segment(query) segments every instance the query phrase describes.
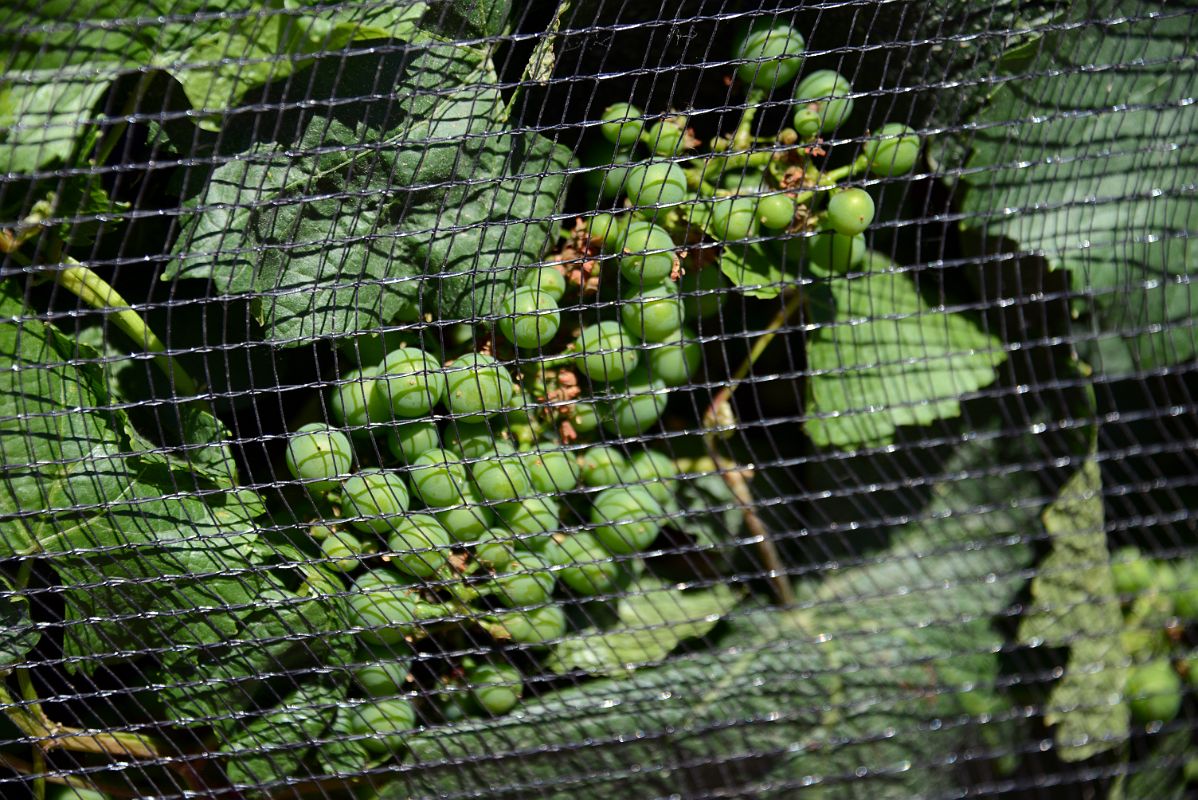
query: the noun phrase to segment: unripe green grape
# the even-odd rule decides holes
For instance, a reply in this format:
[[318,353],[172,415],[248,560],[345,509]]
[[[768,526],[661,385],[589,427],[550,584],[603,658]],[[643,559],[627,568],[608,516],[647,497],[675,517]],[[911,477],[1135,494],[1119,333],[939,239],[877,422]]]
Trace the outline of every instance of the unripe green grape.
[[498,529],[491,529],[480,535],[474,544],[474,555],[477,560],[497,570],[505,569],[517,556],[517,545],[512,532]]
[[1182,699],[1182,682],[1168,659],[1158,659],[1132,669],[1126,680],[1125,693],[1134,719],[1141,723],[1161,722],[1166,723],[1172,721],[1180,711]]
[[531,483],[523,461],[519,456],[512,454],[491,453],[472,465],[471,469],[475,485],[485,499],[493,501],[508,501],[527,496],[531,493]]
[[832,230],[824,230],[817,233],[810,241],[808,252],[810,260],[816,266],[830,272],[846,272],[861,265],[866,258],[867,250],[864,235],[846,236]]
[[655,376],[651,376],[646,367],[640,367],[629,375],[617,397],[610,401],[608,408],[608,414],[604,420],[604,427],[617,435],[626,437],[635,436],[646,431],[658,422],[666,407],[668,400],[668,394],[665,383]]
[[613,447],[600,445],[586,449],[579,459],[580,473],[583,483],[590,487],[603,487],[621,485],[624,481],[624,477],[630,468],[627,458],[618,450]]
[[635,453],[630,460],[631,472],[651,496],[660,504],[664,506],[671,500],[676,491],[678,469],[673,459],[661,452],[647,449]]
[[825,218],[828,224],[837,232],[846,236],[853,236],[861,233],[868,228],[874,219],[875,209],[872,197],[865,191],[859,188],[851,188],[833,195],[828,204]]
[[567,628],[567,620],[564,610],[555,604],[529,610],[516,610],[503,613],[498,616],[498,622],[513,642],[533,646],[544,645],[560,639],[565,635]]
[[698,370],[702,360],[702,349],[700,343],[695,340],[695,333],[683,328],[675,338],[651,349],[647,353],[647,370],[652,377],[661,381],[667,386],[673,387],[686,385]]
[[408,700],[400,698],[391,698],[371,702],[348,709],[343,712],[349,715],[347,730],[353,735],[365,737],[361,741],[364,748],[373,755],[380,756],[402,749],[405,745],[407,733],[416,727],[416,712]]
[[481,420],[476,422],[460,419],[454,421],[446,432],[446,439],[457,453],[468,459],[478,459],[494,450],[496,440],[503,428],[495,421]]
[[588,532],[581,532],[564,538],[559,544],[557,565],[565,567],[558,573],[560,581],[581,597],[610,593],[616,588],[620,573],[620,566],[601,545],[595,536]]
[[676,284],[668,280],[665,284],[641,291],[635,287],[625,294],[626,303],[621,307],[621,317],[627,330],[645,342],[659,342],[671,337],[682,327],[684,313],[682,301]]
[[367,426],[372,421],[379,421],[389,419],[390,409],[384,394],[376,390],[377,367],[369,367],[361,370],[355,370],[346,374],[344,382],[334,387],[330,396],[330,410],[332,418],[340,425],[349,428],[351,436],[362,437],[368,436],[372,433]]
[[467,472],[466,467],[455,454],[443,449],[435,449],[427,452],[418,458],[410,467],[409,476],[413,492],[422,502],[431,507],[450,507],[461,503],[463,499],[463,488],[467,482]]
[[365,549],[360,540],[348,531],[335,531],[321,542],[321,553],[323,558],[328,560],[326,566],[334,571],[346,573],[352,571],[357,567]]
[[365,650],[356,660],[369,663],[362,663],[353,672],[354,680],[363,693],[372,697],[391,697],[404,692],[406,680],[410,672],[413,654],[412,649],[403,641],[383,650],[378,651],[370,649]]
[[[819,70],[808,75],[795,86],[794,97],[801,105],[800,112],[804,109],[815,112],[817,128],[816,132],[832,132],[845,122],[852,112],[854,105],[852,97],[852,85],[845,77],[832,70]],[[804,115],[800,120],[800,113],[796,112],[795,127],[802,137],[809,138],[807,130],[810,126],[810,115]]]
[[424,420],[414,421],[400,420],[388,430],[387,441],[389,450],[400,463],[410,464],[422,455],[441,446],[436,425],[430,421]]
[[304,482],[309,491],[323,491],[337,487],[339,477],[349,474],[353,461],[353,449],[349,438],[342,432],[320,423],[310,423],[301,427],[289,438],[285,455],[286,464],[293,477]]
[[385,534],[390,532],[409,506],[409,494],[402,477],[398,472],[379,470],[364,470],[347,479],[342,490],[342,496],[353,518],[349,521],[355,528],[368,533]]
[[374,568],[354,579],[352,587],[353,591],[363,593],[382,587],[396,588],[401,587],[406,587],[410,585],[408,579],[391,570],[382,568]]
[[576,342],[579,351],[574,360],[575,366],[585,375],[593,381],[606,382],[619,381],[635,368],[639,360],[639,354],[632,347],[632,341],[619,322],[605,321],[588,326],[581,331]]
[[707,228],[714,237],[725,242],[747,239],[755,234],[757,226],[756,208],[758,203],[754,198],[718,198],[713,205]]
[[1177,584],[1170,593],[1173,604],[1174,612],[1178,617],[1187,622],[1198,620],[1198,566],[1191,562],[1178,571],[1178,579]]
[[813,103],[799,107],[795,112],[793,119],[794,128],[802,141],[814,140],[820,132],[824,118],[823,114],[818,104]]
[[484,664],[465,670],[465,680],[469,684],[472,702],[487,714],[500,715],[511,711],[519,702],[523,686],[521,672],[511,665],[499,664]]
[[562,450],[544,450],[524,455],[524,461],[533,487],[538,493],[551,494],[569,492],[577,487],[580,477],[580,469],[576,460],[572,455]]
[[633,166],[628,175],[625,192],[633,206],[645,208],[660,206],[671,206],[683,203],[690,194],[686,172],[681,166],[671,163],[650,163]]
[[493,357],[480,353],[471,353],[458,358],[446,367],[446,404],[454,415],[489,416],[507,409],[510,405],[514,390],[510,373]]
[[912,171],[918,158],[921,143],[920,138],[911,128],[900,123],[890,123],[881,127],[863,147],[863,154],[872,173],[878,176],[887,177],[905,174]]
[[760,199],[756,210],[757,218],[762,226],[771,230],[784,230],[793,222],[797,207],[793,198],[784,194],[773,194]]
[[464,543],[474,541],[495,522],[494,513],[487,507],[482,505],[476,489],[467,483],[462,489],[463,497],[460,505],[436,512],[437,519],[457,542]]
[[725,189],[733,191],[739,194],[746,194],[750,195],[759,193],[765,184],[764,174],[758,170],[735,170],[724,174],[721,179],[721,186]]
[[1114,587],[1118,593],[1127,599],[1132,599],[1151,590],[1154,582],[1154,571],[1150,560],[1144,557],[1136,547],[1124,547],[1113,554],[1110,566]]
[[792,27],[778,20],[762,17],[753,23],[736,41],[733,51],[733,58],[747,62],[737,67],[736,76],[746,84],[768,90],[788,82],[796,76],[800,67],[805,44],[802,36]]
[[685,128],[685,121],[671,118],[651,125],[645,133],[643,137],[654,154],[663,157],[670,157],[679,155],[686,150],[687,140]]
[[560,508],[554,499],[541,497],[532,497],[498,506],[498,514],[503,523],[502,528],[523,538],[516,539],[522,548],[533,550],[540,550],[546,541],[542,535],[556,533],[560,528]]
[[643,112],[633,105],[626,103],[617,103],[606,108],[602,115],[603,124],[600,125],[600,131],[605,140],[622,149],[630,149],[636,145],[640,139],[644,127]]
[[598,195],[598,200],[609,202],[619,197],[623,192],[627,184],[631,163],[636,159],[631,151],[625,152],[617,149],[606,141],[593,143],[582,152],[581,161],[584,166],[589,168],[581,176],[592,197]]
[[580,401],[573,404],[569,417],[570,422],[575,431],[581,434],[585,434],[597,430],[600,424],[600,417],[599,412],[595,404],[587,401]]
[[591,218],[588,225],[588,234],[593,242],[598,242],[604,251],[610,253],[619,253],[629,223],[628,215],[617,215],[606,213],[600,213]]
[[614,554],[621,555],[636,553],[645,550],[657,536],[660,530],[664,513],[660,505],[646,489],[640,486],[618,486],[601,491],[594,501],[590,521],[597,526],[593,533],[606,550]]
[[636,287],[648,287],[661,283],[670,277],[675,267],[674,242],[666,230],[649,222],[637,220],[629,223],[623,237],[619,264],[622,275]]
[[515,561],[510,562],[494,580],[494,593],[506,606],[533,606],[545,602],[552,594],[556,581],[555,577],[543,560],[531,553],[521,553]]
[[683,299],[685,315],[688,320],[704,319],[716,315],[727,301],[731,293],[729,284],[719,268],[712,267],[689,269],[679,280],[679,286]]
[[448,550],[451,543],[451,536],[435,517],[427,514],[412,514],[395,526],[395,531],[388,540],[388,547],[391,552],[391,563],[400,571],[419,578],[431,577],[446,563]]
[[409,595],[407,589],[394,585],[381,584],[364,590],[351,592],[347,597],[350,619],[354,627],[363,629],[359,635],[363,642],[373,645],[395,645],[404,641],[405,637],[416,629],[415,599]]
[[[345,340],[339,349],[362,368],[371,368],[379,365],[387,353],[405,344],[409,344],[410,334],[399,331],[361,333]],[[419,318],[418,311],[412,321]]]
[[393,415],[400,418],[412,418],[424,416],[440,401],[444,393],[444,380],[438,363],[432,355],[417,347],[403,347],[387,354],[379,368],[380,378],[374,391],[385,398]]
[[528,287],[521,287],[504,297],[500,305],[501,316],[498,321],[499,331],[511,342],[522,349],[536,349],[544,346],[556,335],[560,322],[560,314],[556,301],[549,295]]
[[520,286],[535,289],[551,298],[556,302],[560,301],[567,289],[567,282],[565,276],[555,267],[546,265],[529,269],[523,272],[520,282]]

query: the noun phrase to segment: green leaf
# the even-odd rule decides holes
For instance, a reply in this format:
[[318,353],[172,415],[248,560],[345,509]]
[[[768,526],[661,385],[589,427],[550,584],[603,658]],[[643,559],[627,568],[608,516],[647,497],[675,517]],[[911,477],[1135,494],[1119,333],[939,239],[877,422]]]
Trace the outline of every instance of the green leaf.
[[32,620],[28,598],[14,593],[14,587],[6,578],[0,577],[0,588],[7,596],[0,598],[0,674],[24,662],[28,654],[40,642],[40,633],[34,625]]
[[930,305],[917,289],[910,276],[898,272],[883,256],[871,253],[868,273],[855,277],[838,277],[826,283],[831,297],[822,301],[825,318],[809,339],[808,362],[812,374],[807,383],[807,433],[818,446],[849,450],[893,443],[898,426],[923,425],[960,415],[960,397],[991,383],[1005,356],[998,338],[982,330],[967,316]]
[[720,256],[720,266],[724,275],[747,296],[765,299],[776,297],[783,287],[784,274],[782,270],[782,257],[769,251],[762,243],[752,243],[746,244],[734,243],[725,245]]
[[[548,220],[558,207],[570,151],[533,134],[504,133],[497,120],[502,106],[493,73],[479,52],[463,47],[431,46],[405,53],[349,59],[318,71],[303,83],[309,99],[329,99],[333,116],[308,114],[297,143],[258,142],[216,169],[205,191],[190,204],[198,211],[186,219],[166,278],[210,278],[221,292],[254,294],[254,312],[271,342],[292,347],[316,337],[342,337],[384,326],[417,304],[433,305],[444,318],[468,318],[491,313],[515,266],[539,258],[555,225]],[[360,98],[330,102],[350,87],[368,84],[376,74],[395,74],[397,102],[373,102]]]
[[69,161],[94,115],[93,109],[107,88],[105,82],[94,80],[87,69],[65,68],[5,74],[0,81],[0,168],[8,172],[31,173],[48,164]]
[[[1030,56],[1025,77],[1002,83],[978,113],[965,121],[973,152],[965,167],[964,226],[982,252],[1016,252],[1041,257],[1049,269],[1067,269],[1077,301],[1075,331],[1083,357],[1105,374],[1119,374],[1183,362],[1198,354],[1198,339],[1192,322],[1198,286],[1190,277],[1198,254],[1190,234],[1198,207],[1192,183],[1198,168],[1198,152],[1191,144],[1198,127],[1188,101],[1198,74],[1192,55],[1194,16],[1171,13],[1172,3],[1103,0],[1073,6],[1072,19],[1117,21],[1083,25],[1051,47],[1042,47]],[[1092,64],[1113,64],[1119,67],[1093,71]]]
[[1052,553],[1044,559],[1031,586],[1032,604],[1021,621],[1018,639],[1025,644],[1053,647],[1068,646],[1070,651],[1063,677],[1053,685],[1045,712],[1045,723],[1055,726],[1058,756],[1066,761],[1084,760],[1122,744],[1129,725],[1129,710],[1122,698],[1128,660],[1120,635],[1123,619],[1109,564],[1104,517],[1101,476],[1098,463],[1091,458],[1067,481],[1054,501],[1043,511],[1043,524],[1052,541]]
[[421,24],[426,29],[452,39],[498,36],[508,29],[508,20],[513,0],[429,0],[427,12]]
[[737,604],[738,596],[723,584],[699,590],[685,590],[655,581],[645,580],[630,587],[617,603],[617,624],[607,629],[587,628],[555,645],[546,665],[551,671],[562,673],[578,671],[598,675],[618,676],[628,674],[639,667],[659,663],[684,640],[705,635]]

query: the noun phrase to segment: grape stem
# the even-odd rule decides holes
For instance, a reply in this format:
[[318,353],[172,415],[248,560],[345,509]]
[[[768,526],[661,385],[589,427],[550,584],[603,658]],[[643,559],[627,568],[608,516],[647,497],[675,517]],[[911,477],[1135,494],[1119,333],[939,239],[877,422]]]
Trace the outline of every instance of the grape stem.
[[794,200],[799,204],[806,204],[814,197],[817,192],[823,192],[836,185],[847,178],[854,177],[868,169],[868,161],[863,155],[851,163],[822,174],[817,181],[815,189],[806,190],[795,195]]
[[68,266],[54,272],[54,280],[60,286],[76,295],[85,303],[93,308],[112,312],[109,317],[117,328],[149,352],[154,353],[154,360],[166,376],[173,381],[175,387],[182,395],[193,396],[197,393],[197,386],[188,373],[180,367],[166,351],[166,346],[125,299],[118,294],[115,289],[89,268],[67,255],[63,262]]
[[802,306],[805,296],[802,292],[795,290],[761,335],[757,337],[750,351],[726,384],[715,396],[704,416],[705,426],[710,431],[703,437],[706,449],[718,468],[721,477],[743,510],[746,527],[753,538],[756,549],[768,576],[777,602],[782,605],[791,605],[794,601],[794,594],[775,544],[768,530],[755,511],[751,489],[736,463],[720,454],[715,427],[723,420],[731,419],[731,398],[736,389],[748,376],[753,366],[776,336]]

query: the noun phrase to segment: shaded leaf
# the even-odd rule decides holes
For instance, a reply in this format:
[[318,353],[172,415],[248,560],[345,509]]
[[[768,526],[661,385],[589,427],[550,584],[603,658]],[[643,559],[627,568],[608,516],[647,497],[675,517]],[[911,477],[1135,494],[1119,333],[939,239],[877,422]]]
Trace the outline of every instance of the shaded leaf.
[[31,617],[29,599],[15,593],[11,584],[6,578],[0,578],[0,588],[6,595],[0,597],[0,674],[25,662],[26,656],[38,644],[41,634],[34,625]]
[[723,247],[720,257],[720,266],[724,275],[747,296],[768,299],[778,296],[783,287],[784,274],[782,270],[782,257],[770,251],[761,243],[730,243]]

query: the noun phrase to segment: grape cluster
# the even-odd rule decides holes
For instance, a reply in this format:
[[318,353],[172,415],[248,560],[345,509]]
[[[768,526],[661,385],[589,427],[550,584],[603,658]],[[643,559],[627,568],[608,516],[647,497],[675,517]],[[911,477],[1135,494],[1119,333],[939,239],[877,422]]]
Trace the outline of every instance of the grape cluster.
[[1198,690],[1198,654],[1185,652],[1187,633],[1198,620],[1198,560],[1192,559],[1179,562],[1145,557],[1137,548],[1127,546],[1112,555],[1111,570],[1114,586],[1124,604],[1124,647],[1136,662],[1128,674],[1124,691],[1134,719],[1142,724],[1167,723],[1176,718],[1182,710],[1185,679]]

